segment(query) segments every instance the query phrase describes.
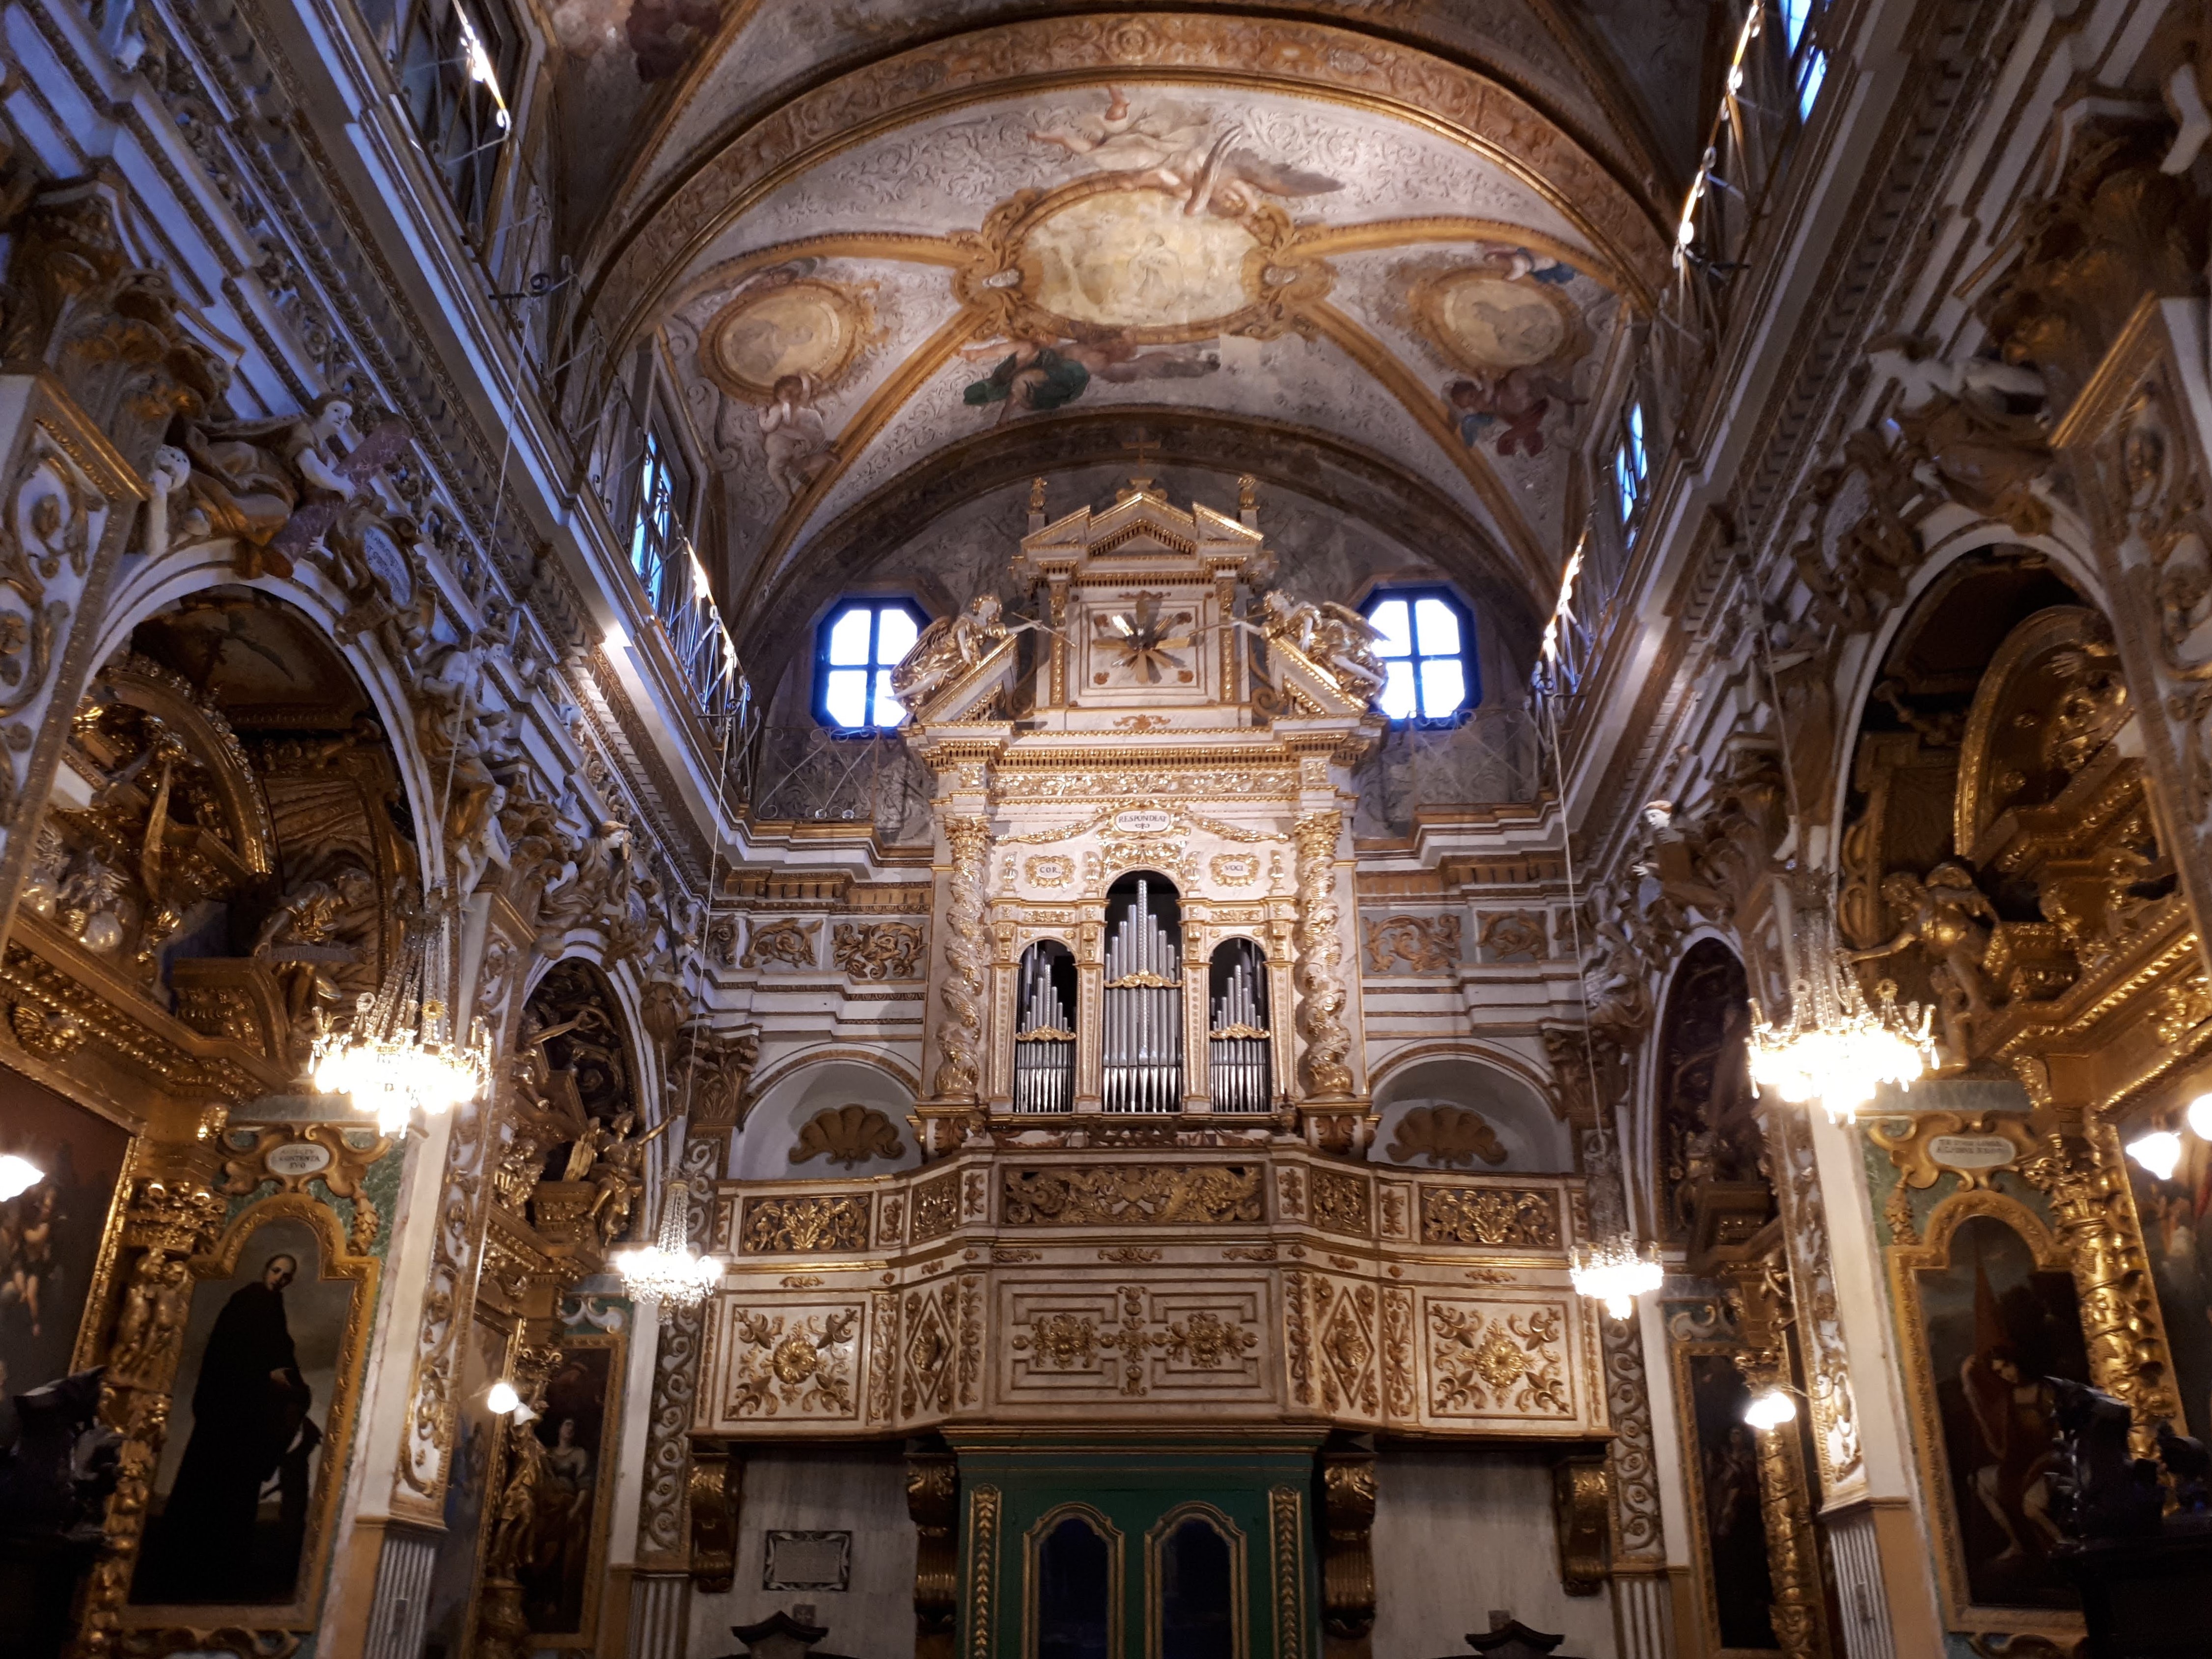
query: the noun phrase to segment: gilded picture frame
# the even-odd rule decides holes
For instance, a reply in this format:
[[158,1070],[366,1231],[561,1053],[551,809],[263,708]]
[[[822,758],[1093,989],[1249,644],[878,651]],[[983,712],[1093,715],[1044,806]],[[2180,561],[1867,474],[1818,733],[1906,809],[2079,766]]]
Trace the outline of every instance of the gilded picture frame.
[[[1669,1304],[1668,1355],[1679,1442],[1684,1451],[1682,1473],[1688,1510],[1692,1603],[1697,1612],[1699,1650],[1714,1659],[1765,1659],[1782,1651],[1779,1641],[1763,1646],[1725,1642],[1714,1546],[1709,1532],[1711,1499],[1705,1468],[1706,1453],[1698,1416],[1699,1368],[1725,1367],[1732,1373],[1741,1346],[1719,1304]],[[1764,1516],[1754,1503],[1762,1564],[1765,1552]],[[1740,1390],[1746,1400],[1750,1397],[1747,1384]]]
[[[210,1253],[191,1258],[187,1268],[196,1282],[190,1320],[195,1327],[202,1322],[204,1301],[218,1287],[237,1281],[258,1239],[272,1250],[281,1242],[264,1236],[273,1223],[299,1223],[314,1236],[317,1277],[305,1284],[351,1286],[336,1343],[329,1400],[324,1414],[320,1457],[307,1505],[292,1595],[289,1601],[181,1602],[131,1599],[118,1611],[118,1624],[127,1631],[221,1631],[283,1638],[314,1629],[325,1587],[337,1514],[350,1461],[362,1375],[375,1305],[381,1262],[355,1252],[334,1209],[312,1194],[274,1194],[246,1206],[228,1222]],[[175,1411],[155,1490],[161,1492],[185,1428]],[[173,1395],[179,1408],[188,1398],[198,1374],[197,1366],[179,1371]],[[143,1540],[140,1568],[147,1560]]]
[[586,1335],[563,1333],[556,1340],[562,1359],[554,1366],[543,1422],[556,1428],[559,1408],[557,1387],[564,1369],[586,1354],[605,1354],[604,1392],[599,1402],[600,1422],[592,1467],[592,1508],[582,1565],[582,1593],[577,1627],[574,1632],[541,1632],[532,1626],[532,1650],[596,1650],[616,1473],[615,1457],[620,1440],[627,1343],[624,1331]]
[[[1919,1243],[1889,1247],[1888,1266],[1917,1472],[1926,1499],[1936,1576],[1947,1628],[1992,1636],[2040,1636],[2064,1644],[2083,1635],[2085,1625],[2078,1611],[1978,1601],[1972,1588],[1962,1518],[1955,1497],[1951,1448],[1944,1418],[1943,1390],[1947,1380],[1930,1347],[1929,1280],[1960,1267],[1955,1248],[1960,1230],[1978,1218],[1988,1218],[2019,1235],[2035,1275],[2064,1276],[2070,1293],[2070,1263],[2063,1246],[2029,1206],[1997,1191],[1984,1188],[1957,1191],[1944,1199],[1927,1218]],[[2079,1302],[2075,1303],[2075,1337],[2079,1339]]]

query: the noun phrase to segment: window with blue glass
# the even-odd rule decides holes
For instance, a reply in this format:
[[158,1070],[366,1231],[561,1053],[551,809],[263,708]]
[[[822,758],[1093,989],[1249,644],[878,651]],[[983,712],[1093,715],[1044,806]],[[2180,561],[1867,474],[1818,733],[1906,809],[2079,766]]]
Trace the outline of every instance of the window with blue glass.
[[1630,521],[1642,500],[1648,478],[1649,460],[1645,440],[1644,418],[1639,400],[1631,400],[1624,412],[1613,461],[1614,479],[1620,516],[1624,524]]
[[817,642],[816,713],[823,723],[840,732],[865,733],[888,730],[903,723],[907,711],[890,692],[890,672],[915,644],[923,622],[922,613],[909,601],[895,598],[849,599],[838,606],[822,625]]
[[1801,120],[1808,119],[1826,77],[1826,55],[1815,40],[1814,18],[1823,8],[1819,0],[1779,0],[1779,8]]
[[1387,717],[1395,722],[1455,723],[1480,699],[1480,688],[1469,612],[1455,594],[1443,587],[1384,589],[1370,601],[1364,613],[1379,637],[1375,646],[1387,673],[1379,705]]

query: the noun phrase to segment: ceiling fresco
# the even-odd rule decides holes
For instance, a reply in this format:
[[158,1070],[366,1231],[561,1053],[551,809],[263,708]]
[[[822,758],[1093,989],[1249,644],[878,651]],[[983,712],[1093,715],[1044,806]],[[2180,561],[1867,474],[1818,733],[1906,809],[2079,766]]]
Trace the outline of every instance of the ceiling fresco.
[[[634,218],[636,208],[805,86],[921,42],[1065,10],[1064,0],[556,0],[544,9],[555,48],[550,70],[562,117],[561,197],[578,236]],[[1651,204],[1677,194],[1694,163],[1706,98],[1698,81],[1711,8],[1706,0],[1290,0],[1273,13],[1366,29],[1475,67],[1531,98]],[[1185,10],[1234,15],[1232,0],[1187,0]]]
[[662,324],[695,436],[723,478],[732,525],[723,576],[734,616],[776,600],[825,535],[880,493],[908,487],[947,446],[1079,412],[1192,410],[1286,432],[1322,434],[1380,457],[1454,507],[1459,533],[1535,596],[1549,592],[1576,504],[1589,411],[1626,314],[1618,241],[1543,175],[1389,112],[1335,100],[1129,75],[1023,97],[957,105],[831,148],[702,235]]

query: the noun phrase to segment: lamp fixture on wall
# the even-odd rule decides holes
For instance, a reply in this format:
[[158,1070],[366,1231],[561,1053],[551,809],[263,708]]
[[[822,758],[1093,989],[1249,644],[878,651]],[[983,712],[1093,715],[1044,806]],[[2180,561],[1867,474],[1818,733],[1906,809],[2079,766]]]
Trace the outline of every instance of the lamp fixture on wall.
[[45,1179],[45,1172],[28,1160],[13,1153],[0,1155],[0,1203],[19,1196]]
[[442,893],[434,891],[404,932],[400,961],[376,991],[361,993],[353,1025],[344,1032],[325,1028],[314,1040],[309,1068],[313,1083],[318,1093],[349,1095],[356,1109],[374,1114],[380,1129],[389,1135],[404,1132],[416,1109],[436,1116],[477,1098],[490,1075],[490,1038],[482,1019],[476,1020],[465,1045],[451,1034],[447,1003],[434,991],[449,980],[452,911]]
[[714,1255],[695,1255],[689,1244],[689,1200],[692,1192],[688,1180],[672,1176],[665,1187],[657,1242],[616,1252],[611,1264],[633,1301],[656,1300],[664,1313],[674,1308],[696,1308],[720,1284],[725,1264]]

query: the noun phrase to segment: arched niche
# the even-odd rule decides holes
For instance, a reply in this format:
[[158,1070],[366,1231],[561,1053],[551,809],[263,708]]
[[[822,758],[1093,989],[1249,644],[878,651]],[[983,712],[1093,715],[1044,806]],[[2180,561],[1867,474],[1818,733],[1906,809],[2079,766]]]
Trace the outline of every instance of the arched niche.
[[750,1180],[825,1179],[885,1174],[917,1166],[921,1154],[905,1119],[914,1103],[913,1093],[889,1072],[860,1060],[840,1058],[798,1067],[772,1083],[747,1114],[732,1163],[736,1176]]
[[1569,1132],[1532,1086],[1497,1066],[1469,1055],[1440,1055],[1389,1073],[1376,1090],[1375,1105],[1380,1119],[1371,1155],[1375,1160],[1425,1168],[1453,1168],[1472,1171],[1563,1171],[1574,1167]]
[[1658,1125],[1654,1195],[1662,1241],[1698,1247],[1715,1241],[1714,1230],[1726,1227],[1736,1237],[1755,1229],[1774,1213],[1775,1201],[1745,1060],[1750,1019],[1747,981],[1742,962],[1726,944],[1710,937],[1690,947],[1669,983],[1652,1087]]
[[586,958],[568,957],[556,963],[534,983],[524,1002],[517,1041],[519,1054],[518,1106],[505,1125],[497,1183],[498,1197],[512,1209],[527,1208],[539,1230],[555,1237],[568,1229],[586,1230],[607,1246],[631,1238],[649,1224],[641,1214],[647,1180],[647,1149],[670,1121],[651,1111],[645,1095],[638,1049],[616,987],[602,969]]
[[1943,1069],[1955,1071],[1988,1062],[2022,1006],[2057,997],[2114,950],[2172,894],[2175,869],[2159,842],[2129,695],[2107,619],[2043,555],[2010,547],[1984,551],[1948,567],[1913,606],[1884,654],[1858,718],[1839,851],[1838,934],[1870,996],[1889,981],[1899,999],[1933,1009]]
[[108,965],[203,1034],[232,1039],[264,1056],[276,1085],[303,1067],[319,1016],[343,1023],[390,969],[422,875],[395,754],[363,686],[320,626],[301,609],[253,589],[226,585],[199,590],[144,616],[94,672],[70,730],[68,752],[42,822],[21,903],[30,930],[52,932]]
[[1017,965],[1013,1075],[1013,1111],[1024,1113],[1055,1113],[1073,1111],[1076,1063],[1077,964],[1068,945],[1057,939],[1039,939],[1025,948]]

